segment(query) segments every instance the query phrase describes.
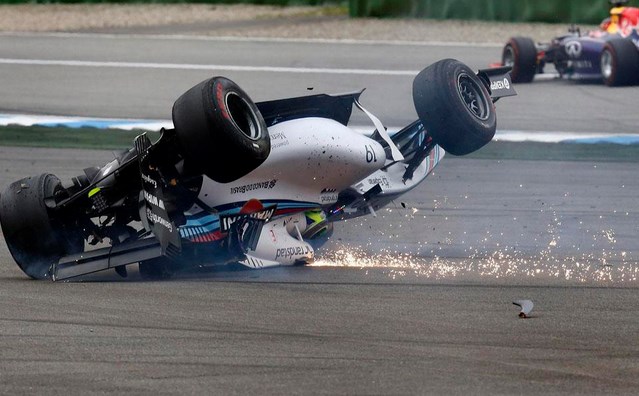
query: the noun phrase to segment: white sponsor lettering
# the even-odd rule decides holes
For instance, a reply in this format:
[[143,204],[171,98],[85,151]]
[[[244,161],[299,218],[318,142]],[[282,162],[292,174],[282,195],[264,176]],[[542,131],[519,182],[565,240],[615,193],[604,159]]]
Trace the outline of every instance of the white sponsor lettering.
[[153,179],[147,175],[146,174],[142,174],[142,177],[143,181],[151,185],[155,188],[157,188],[157,182]]
[[146,191],[144,191],[144,196],[146,201],[151,204],[161,209],[165,210],[165,206],[163,201],[155,196],[151,194]]
[[565,44],[565,49],[566,53],[569,57],[574,59],[579,57],[581,54],[582,50],[582,46],[580,42],[578,41],[570,41]]
[[570,62],[570,66],[574,68],[584,69],[588,68],[592,68],[592,62],[587,60],[582,60],[578,61],[574,61]]
[[502,80],[491,81],[491,91],[501,90],[504,89],[509,90],[510,88],[510,83],[507,77]]
[[169,232],[173,232],[173,226],[171,222],[154,213],[153,213],[151,209],[147,208],[146,210],[146,214],[147,218],[150,222],[154,224],[158,224],[168,229]]

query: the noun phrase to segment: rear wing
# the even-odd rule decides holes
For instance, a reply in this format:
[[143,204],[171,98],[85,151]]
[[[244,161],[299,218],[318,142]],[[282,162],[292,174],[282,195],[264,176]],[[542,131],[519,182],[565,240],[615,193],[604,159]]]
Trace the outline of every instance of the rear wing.
[[501,67],[479,70],[477,75],[487,88],[493,101],[494,102],[503,97],[514,96],[518,93],[514,90],[510,74],[511,68],[512,67],[507,66]]

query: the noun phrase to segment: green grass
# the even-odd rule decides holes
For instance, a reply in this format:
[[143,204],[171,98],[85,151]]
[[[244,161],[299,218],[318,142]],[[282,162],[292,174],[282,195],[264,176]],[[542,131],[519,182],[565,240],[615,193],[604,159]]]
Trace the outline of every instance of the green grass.
[[[17,126],[9,125],[11,126],[0,126],[0,145],[7,146],[19,146],[61,148],[96,149],[125,149],[133,147],[133,139],[144,131],[129,131],[110,129],[82,128],[46,127],[41,127],[35,126],[31,127]],[[152,136],[150,140],[155,140]],[[149,134],[155,134],[154,131]]]

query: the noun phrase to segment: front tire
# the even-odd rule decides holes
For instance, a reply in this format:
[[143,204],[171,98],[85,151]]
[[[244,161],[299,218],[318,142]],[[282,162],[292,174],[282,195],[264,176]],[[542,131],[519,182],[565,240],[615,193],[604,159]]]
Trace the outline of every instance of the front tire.
[[188,166],[198,173],[204,174],[218,182],[224,183],[233,181],[249,173],[265,161],[270,152],[270,139],[265,121],[256,105],[242,89],[232,81],[223,77],[214,77],[198,84],[186,92],[174,103],[172,115],[177,136]]
[[446,59],[435,63],[420,72],[413,81],[413,98],[416,110],[426,130],[443,149],[454,155],[464,155],[477,150],[489,142],[494,136],[496,129],[496,114],[494,106],[487,89],[481,81],[469,67],[455,59]]
[[600,61],[602,76],[604,83],[609,86],[624,86],[637,84],[639,81],[639,51],[630,39],[615,38],[607,42],[604,47],[600,57]]
[[527,37],[512,37],[503,48],[502,57],[502,65],[512,67],[511,74],[511,80],[515,83],[528,83],[532,82],[537,71],[537,50],[534,41]]
[[0,197],[0,222],[5,239],[10,252],[16,262],[23,272],[34,279],[44,279],[49,277],[52,264],[56,263],[62,256],[83,251],[84,247],[84,239],[80,234],[71,230],[65,230],[61,223],[50,218],[46,203],[49,200],[54,200],[55,195],[62,190],[61,182],[57,177],[51,174],[41,174],[41,175],[22,179],[13,183],[6,188]]

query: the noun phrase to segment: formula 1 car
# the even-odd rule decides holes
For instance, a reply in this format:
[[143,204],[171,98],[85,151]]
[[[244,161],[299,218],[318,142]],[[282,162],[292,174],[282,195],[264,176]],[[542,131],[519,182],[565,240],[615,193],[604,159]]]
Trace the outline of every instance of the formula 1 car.
[[543,73],[546,64],[552,63],[561,78],[580,80],[602,80],[607,86],[622,86],[639,84],[639,8],[623,6],[628,0],[611,0],[610,17],[601,22],[600,29],[582,34],[578,28],[571,27],[567,35],[557,37],[549,43],[536,44],[532,39],[525,37],[512,37],[503,48],[501,65],[512,67],[512,80],[516,83],[530,83],[536,74]]
[[[496,126],[494,102],[500,97],[516,95],[510,83],[509,68],[483,69],[476,74],[459,61],[446,58],[421,71],[413,81],[413,96],[419,119],[391,136],[379,120],[360,105],[360,92],[332,96],[325,94],[255,103],[233,82],[223,77],[213,77],[191,88],[174,103],[172,114],[174,129],[165,129],[154,143],[146,132],[135,139],[134,147],[104,166],[88,168],[65,185],[51,173],[25,178],[9,185],[0,195],[0,222],[9,251],[22,271],[32,278],[61,280],[110,269],[126,277],[126,265],[138,263],[140,276],[149,279],[167,278],[179,270],[202,266],[236,263],[252,268],[312,263],[316,249],[332,233],[332,222],[375,212],[425,179],[447,152],[460,156],[479,149],[493,138]],[[346,127],[354,105],[368,115],[376,129],[369,135]]]

